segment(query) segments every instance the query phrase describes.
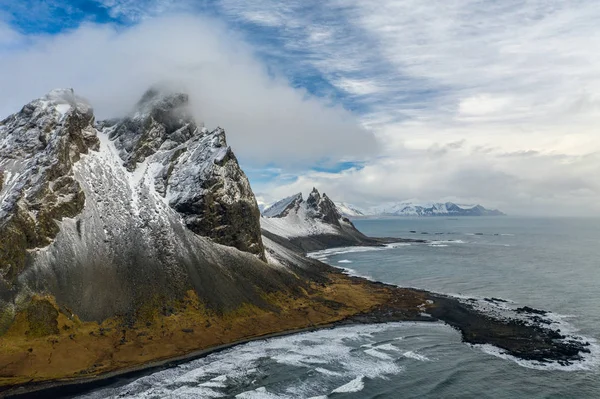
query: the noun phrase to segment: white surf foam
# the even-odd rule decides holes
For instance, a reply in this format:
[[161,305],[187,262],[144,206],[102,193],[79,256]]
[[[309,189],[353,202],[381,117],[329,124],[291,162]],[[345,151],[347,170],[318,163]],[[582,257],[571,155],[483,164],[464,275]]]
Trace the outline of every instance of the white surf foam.
[[271,393],[267,391],[268,390],[264,387],[259,387],[257,389],[241,393],[235,396],[235,398],[242,399],[272,399],[270,398],[276,399],[281,397],[279,396]]
[[353,262],[351,260],[343,259],[344,260],[339,260],[338,263],[348,264]]
[[403,247],[411,246],[411,243],[397,242],[399,243],[392,243],[386,244],[382,246],[361,246],[343,247],[331,248],[323,250],[311,252],[307,253],[307,257],[323,261],[331,256],[352,253],[356,253],[387,250],[396,248]]
[[427,361],[431,360],[427,357],[423,355],[416,353],[412,351],[406,351],[408,352],[404,352],[403,355],[406,358],[408,358],[421,361]]
[[338,266],[344,273],[350,276],[359,277],[372,281],[376,281],[370,276],[365,274],[362,274],[357,271],[356,270],[351,268]]
[[365,350],[364,352],[369,355],[375,357],[379,359],[386,360],[392,360],[393,358],[385,353],[379,351],[375,349],[367,349],[369,350]]
[[332,393],[347,393],[358,392],[364,389],[364,376],[358,376],[353,380],[333,390]]
[[435,245],[450,244],[465,244],[468,242],[461,240],[434,240],[430,242],[430,246],[431,244]]
[[[394,352],[400,352],[401,350],[395,346],[390,343],[386,344],[384,344],[376,346],[375,348],[379,350],[382,350]],[[402,340],[404,338],[402,337],[399,337],[394,339],[398,340]]]
[[331,376],[343,376],[343,374],[339,372],[332,371],[327,369],[319,367],[314,370],[316,371],[323,374]]
[[543,362],[519,359],[507,353],[502,349],[489,344],[477,345],[469,345],[482,351],[487,354],[503,359],[512,361],[520,366],[531,369],[550,371],[550,370],[570,372],[575,371],[586,371],[597,370],[600,366],[600,347],[595,343],[590,342],[590,346],[588,348],[591,352],[588,354],[583,354],[583,360],[574,362],[568,365],[561,364],[557,362]]

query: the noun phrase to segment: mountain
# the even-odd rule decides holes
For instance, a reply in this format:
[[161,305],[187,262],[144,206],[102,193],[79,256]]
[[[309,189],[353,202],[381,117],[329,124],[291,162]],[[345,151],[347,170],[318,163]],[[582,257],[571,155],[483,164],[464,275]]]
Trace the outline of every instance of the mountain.
[[90,104],[69,89],[55,90],[0,122],[0,396],[50,389],[39,397],[61,397],[60,385],[71,384],[61,395],[71,395],[87,383],[97,387],[103,377],[110,378],[198,355],[202,351],[285,332],[350,323],[443,320],[460,329],[467,342],[498,345],[512,355],[539,359],[578,360],[583,347],[557,340],[558,332],[479,314],[473,306],[448,297],[419,290],[395,287],[341,274],[340,270],[304,256],[307,251],[347,245],[382,245],[396,239],[369,238],[360,233],[327,196],[314,189],[304,201],[301,194],[289,197],[259,214],[258,203],[222,129],[208,130],[196,122],[189,111],[187,94],[152,87],[125,118],[97,122]]
[[343,202],[335,202],[335,204],[341,214],[348,217],[354,217],[365,216],[364,211],[350,204]]
[[[304,252],[320,250],[332,247],[359,245],[382,245],[390,240],[367,237],[358,231],[349,219],[342,214],[337,206],[325,193],[321,195],[317,189],[313,188],[305,201],[301,192],[274,203],[269,207],[263,210],[260,223],[264,235],[268,237],[278,236],[286,238],[299,251]],[[402,241],[397,238],[392,241]]]
[[[92,106],[70,89],[55,90],[0,122],[0,365],[2,369],[0,384],[97,374],[248,337],[337,320],[357,311],[350,308],[332,311],[327,302],[313,303],[309,296],[317,294],[310,284],[327,282],[332,269],[285,247],[284,239],[263,237],[258,206],[247,178],[227,142],[224,129],[209,130],[195,122],[188,108],[188,95],[157,88],[149,89],[125,118],[96,122]],[[339,219],[334,205],[313,194],[307,204],[324,223],[352,225]],[[307,319],[305,305],[320,312]]]
[[351,217],[364,216],[502,216],[506,214],[498,210],[489,210],[480,205],[469,206],[467,205],[458,205],[451,202],[418,204],[410,202],[401,202],[399,203],[390,203],[364,209],[361,209],[346,203],[335,203],[339,211],[345,216]]
[[[130,315],[141,305],[158,297],[171,298],[182,295],[191,288],[206,295],[202,299],[219,307],[227,308],[243,301],[261,303],[260,296],[252,285],[226,271],[240,263],[251,265],[266,274],[272,273],[260,261],[265,258],[259,223],[259,211],[248,181],[226,141],[223,129],[208,130],[197,126],[186,110],[187,96],[149,90],[129,117],[95,124],[92,107],[70,90],[59,90],[31,103],[1,123],[0,167],[4,174],[0,213],[0,271],[4,288],[3,304],[9,303],[24,292],[50,293],[81,317],[101,320],[117,313]],[[209,291],[228,288],[232,279],[239,279],[238,288],[230,289],[227,297],[212,296]]]

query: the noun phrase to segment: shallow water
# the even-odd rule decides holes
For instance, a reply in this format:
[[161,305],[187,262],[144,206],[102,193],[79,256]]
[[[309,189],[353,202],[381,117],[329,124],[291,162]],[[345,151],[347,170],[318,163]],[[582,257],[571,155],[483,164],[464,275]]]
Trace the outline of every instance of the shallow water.
[[[227,397],[250,398],[307,398],[311,397],[356,398],[488,397],[493,398],[600,398],[600,374],[596,346],[593,354],[583,362],[568,367],[539,365],[504,358],[492,347],[472,347],[462,343],[458,332],[440,323],[391,323],[383,325],[356,326],[313,332],[249,343],[144,377],[123,386],[106,388],[84,395],[91,398],[117,397],[126,398],[192,398]],[[552,311],[563,332],[581,335],[594,344],[600,337],[600,219],[522,219],[502,218],[439,218],[356,220],[355,225],[368,235],[425,238],[431,243],[393,246],[382,249],[358,248],[331,251],[313,255],[333,265],[350,269],[354,273],[390,283],[473,297],[495,297],[509,300],[508,306],[530,306]]]

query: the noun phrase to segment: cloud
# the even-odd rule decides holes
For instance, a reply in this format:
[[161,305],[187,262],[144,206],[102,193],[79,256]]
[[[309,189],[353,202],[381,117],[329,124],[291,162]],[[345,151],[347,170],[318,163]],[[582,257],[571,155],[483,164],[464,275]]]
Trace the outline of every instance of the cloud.
[[[379,158],[368,163],[363,169],[331,174],[307,172],[294,183],[263,189],[284,195],[316,185],[342,199],[359,204],[415,198],[426,200],[453,199],[499,207],[513,213],[600,215],[600,187],[598,181],[600,142],[597,129],[600,118],[600,54],[594,50],[600,46],[599,9],[593,0],[570,2],[540,0],[491,2],[478,0],[439,1],[399,0],[380,1],[377,7],[358,0],[321,2],[310,11],[299,1],[285,2],[290,13],[278,11],[280,18],[301,21],[302,28],[288,27],[284,19],[282,32],[288,46],[305,48],[301,62],[315,68],[359,110],[363,124],[374,131],[382,146]],[[332,33],[317,44],[310,44],[308,32],[330,26]],[[239,18],[243,18],[244,1],[226,0],[225,5]],[[253,8],[268,7],[268,2],[253,2]]]
[[132,27],[126,28],[103,25],[85,24],[73,31],[53,36],[38,36],[30,39],[32,44],[22,49],[3,53],[0,65],[0,91],[7,94],[0,99],[0,113],[4,115],[17,110],[25,103],[56,87],[72,87],[92,103],[99,119],[125,114],[149,86],[159,81],[174,81],[189,92],[195,114],[210,127],[220,126],[226,129],[230,143],[243,161],[255,165],[276,163],[290,167],[328,159],[363,159],[372,155],[376,145],[372,135],[359,126],[356,117],[341,107],[310,95],[305,90],[291,87],[287,80],[267,69],[254,55],[252,47],[223,25],[211,19],[186,16],[174,16],[165,18],[147,19]]
[[4,23],[0,20],[0,51],[4,50],[8,50],[17,46],[21,45],[24,39],[22,35],[12,29],[9,25]]
[[255,184],[255,189],[262,194],[264,201],[269,202],[297,192],[308,192],[314,186],[325,192],[335,200],[342,200],[358,206],[370,206],[385,202],[397,202],[410,199],[420,201],[440,200],[462,203],[480,203],[488,207],[496,207],[513,215],[587,216],[600,213],[598,194],[600,190],[600,181],[594,177],[600,168],[600,154],[596,153],[580,156],[562,156],[531,153],[506,153],[497,149],[486,149],[482,151],[463,147],[459,142],[442,148],[435,146],[424,150],[406,149],[400,156],[379,159],[360,169],[350,169],[337,173],[307,172],[293,182]]
[[[196,10],[217,16],[228,28],[196,18],[183,26],[195,37],[204,37],[199,48],[179,43],[173,28],[150,21],[120,33],[109,29],[100,51],[110,55],[106,58],[90,56],[92,61],[126,74],[123,87],[142,86],[136,70],[143,70],[142,77],[163,75],[153,70],[166,66],[181,76],[202,74],[191,80],[201,87],[197,110],[211,124],[230,124],[230,138],[241,157],[274,166],[267,174],[250,167],[253,186],[269,201],[316,185],[340,199],[361,204],[415,198],[429,201],[447,199],[497,206],[510,213],[565,214],[600,214],[600,189],[598,179],[600,144],[597,129],[600,113],[600,31],[600,9],[594,0],[543,0],[490,2],[481,0],[381,0],[377,7],[360,0],[288,1],[283,2],[228,0],[205,2],[150,0],[102,0],[113,16],[138,21],[172,10]],[[135,99],[115,98],[116,88],[101,81],[91,92],[104,93],[96,96],[106,110]],[[344,163],[339,161],[360,161],[362,167],[339,170],[314,165]],[[297,160],[296,150],[306,162],[304,168],[284,166],[285,159]],[[161,25],[167,33],[168,41],[146,31],[158,30]],[[358,125],[375,135],[371,141]],[[159,43],[152,47],[145,35]],[[348,111],[327,105],[342,104]],[[77,32],[103,30],[88,27]],[[79,49],[89,58],[89,50]],[[310,93],[323,97],[317,101]],[[142,47],[129,43],[138,40]]]

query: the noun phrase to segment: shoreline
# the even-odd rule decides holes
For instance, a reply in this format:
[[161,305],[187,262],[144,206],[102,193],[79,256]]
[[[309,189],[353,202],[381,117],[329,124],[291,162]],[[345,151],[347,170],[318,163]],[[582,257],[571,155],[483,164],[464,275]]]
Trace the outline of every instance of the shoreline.
[[[340,320],[276,332],[250,336],[227,343],[192,351],[181,355],[151,361],[89,377],[78,377],[20,384],[0,388],[0,397],[26,398],[47,397],[69,397],[113,385],[118,386],[144,376],[238,346],[251,342],[321,330],[347,326],[396,322],[442,322],[452,327],[458,331],[464,343],[473,344],[490,344],[517,358],[549,363],[554,362],[565,365],[584,359],[582,355],[589,352],[588,343],[574,341],[540,322],[528,324],[516,318],[498,318],[480,311],[470,304],[451,296],[413,288],[405,288],[382,282],[369,280],[362,277],[348,276],[343,269],[333,266],[328,266],[347,279],[350,285],[369,287],[374,291],[384,291],[389,293],[388,299],[366,310],[351,314]],[[524,306],[525,311],[539,319],[545,312]],[[408,304],[418,298],[421,304],[416,309]]]
[[165,369],[170,368],[242,345],[252,342],[317,331],[357,325],[378,324],[401,322],[423,322],[427,323],[440,322],[433,318],[422,318],[411,320],[390,320],[386,321],[368,320],[376,315],[376,311],[352,316],[347,319],[325,324],[250,337],[241,340],[191,352],[187,354],[161,360],[153,361],[145,364],[109,372],[92,377],[87,377],[34,383],[10,387],[4,391],[0,391],[0,398],[10,398],[21,399],[47,397],[70,397],[114,384],[117,385],[121,380],[123,384]]

